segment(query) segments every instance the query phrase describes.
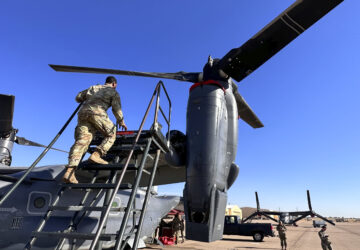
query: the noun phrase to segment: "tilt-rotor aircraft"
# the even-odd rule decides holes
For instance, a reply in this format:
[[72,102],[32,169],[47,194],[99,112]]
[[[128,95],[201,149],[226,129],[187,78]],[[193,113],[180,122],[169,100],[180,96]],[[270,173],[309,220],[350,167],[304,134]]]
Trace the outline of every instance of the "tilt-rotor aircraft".
[[[23,248],[43,216],[47,211],[55,198],[61,185],[65,167],[64,165],[52,165],[35,168],[13,192],[0,208],[0,250],[18,250]],[[0,201],[8,191],[24,174],[28,167],[10,167],[12,159],[12,151],[14,142],[20,145],[46,147],[41,144],[17,136],[18,130],[12,127],[15,100],[14,96],[0,94]],[[67,191],[62,198],[65,202],[60,204],[67,212],[61,211],[54,215],[46,225],[45,230],[50,231],[70,230],[67,226],[71,217],[70,212],[77,212],[76,232],[89,234],[93,231],[98,219],[100,210],[95,206],[104,202],[104,193],[92,189],[83,205],[88,207],[93,206],[93,211],[86,213],[80,210],[80,206],[70,206],[83,198],[83,193],[75,189]],[[144,238],[151,237],[163,217],[180,202],[180,196],[158,195],[153,191],[149,198],[149,203],[145,214],[144,225],[141,231],[139,247],[145,247]],[[131,190],[125,189],[117,192],[106,226],[108,231],[114,231],[118,230],[123,217],[122,206],[127,203],[130,198]],[[65,241],[58,242],[49,237],[45,239],[39,239],[32,249],[69,249],[88,250],[90,245],[89,241],[80,241],[73,243]],[[141,189],[136,192],[135,209],[141,209],[146,193]],[[113,248],[114,241],[108,241],[101,246],[105,249]],[[130,241],[126,243],[132,248],[134,242]],[[89,182],[88,177],[84,177],[85,181]],[[50,148],[54,150],[66,152],[62,150]],[[126,226],[131,227],[131,222]]]
[[[56,71],[87,73],[113,74],[171,79],[194,83],[190,88],[187,110],[187,117],[186,136],[178,131],[171,131],[168,135],[171,143],[164,146],[166,154],[160,157],[158,170],[153,185],[158,185],[185,181],[184,196],[184,203],[186,218],[186,238],[194,240],[209,242],[221,239],[223,234],[224,214],[227,201],[227,191],[238,177],[239,169],[235,162],[238,138],[238,117],[254,128],[259,128],[264,126],[237,90],[237,86],[232,80],[240,81],[250,74],[316,22],[343,1],[341,0],[298,0],[244,44],[238,48],[232,49],[222,59],[215,59],[209,58],[202,72],[190,73],[183,72],[171,73],[151,73],[121,70],[57,65],[49,65]],[[48,204],[46,197],[35,202],[36,196],[27,203],[36,208],[44,209],[41,213],[33,215],[34,221],[25,221],[23,217],[14,219],[10,211],[0,208],[0,217],[13,227],[14,229],[1,227],[2,236],[6,233],[10,237],[0,237],[0,243],[11,244],[21,238],[30,238],[30,234],[39,219],[35,220],[36,216],[41,216],[48,208],[42,204]],[[29,178],[19,186],[20,191],[15,191],[19,198],[14,201],[8,198],[2,207],[17,207],[21,199],[26,199],[26,194],[31,195],[27,191],[34,189],[44,181],[53,181],[55,184],[46,188],[55,194],[64,167],[47,166],[44,172],[34,170]],[[106,224],[101,224],[99,218],[85,215],[85,227],[76,228],[72,227],[71,233],[74,237],[80,233],[85,233],[85,229],[93,229],[95,224],[100,224],[99,229],[106,228],[115,228],[116,218]],[[34,238],[42,232],[36,232],[25,249],[47,249],[55,242],[49,237],[55,235],[47,232],[48,239],[43,238],[32,248]],[[117,140],[107,156],[115,159],[105,159],[112,162],[116,161],[114,152],[120,153],[116,150],[127,136],[119,134]],[[87,172],[82,170],[80,166],[76,174],[80,182],[91,182]],[[87,249],[88,235],[81,235],[83,240],[76,241],[76,247]],[[58,230],[56,225],[65,224],[64,219],[60,218],[46,227]],[[1,146],[5,147],[13,142],[11,138],[5,138]],[[21,172],[5,175],[16,179],[20,178]],[[134,177],[121,173],[125,181]],[[66,201],[68,206],[73,196],[69,195]],[[21,235],[16,233],[18,228],[22,228]],[[124,235],[123,223],[119,231]],[[56,218],[66,216],[60,212]],[[29,181],[33,181],[33,186],[29,188]],[[145,186],[143,182],[142,178],[139,186]],[[99,138],[94,138],[93,146]],[[38,228],[44,228],[42,222]],[[122,238],[117,238],[117,242],[121,242]],[[31,213],[26,218],[31,220]],[[90,249],[95,247],[94,241]],[[72,206],[75,211],[79,208]],[[86,166],[85,161],[81,165]],[[115,248],[120,249],[117,244]]]
[[279,220],[286,224],[292,224],[296,225],[296,222],[308,216],[315,217],[317,217],[335,226],[335,223],[320,215],[314,212],[312,208],[310,194],[309,190],[307,190],[307,194],[308,206],[309,210],[307,211],[301,211],[285,212],[269,211],[261,210],[257,191],[255,193],[257,208],[257,210],[242,221],[244,223],[249,220],[250,220],[256,216],[263,216],[267,218],[276,222],[278,222],[279,221],[270,216],[274,215],[278,216]]
[[194,83],[190,88],[187,110],[186,139],[186,157],[179,162],[186,162],[186,184],[184,190],[184,203],[186,218],[186,237],[193,240],[206,241],[210,242],[222,238],[223,230],[224,215],[227,199],[227,191],[236,179],[240,168],[234,163],[238,139],[238,117],[254,128],[259,128],[263,125],[239,93],[236,85],[232,80],[241,81],[330,11],[343,1],[341,0],[298,0],[240,47],[232,49],[221,59],[209,59],[203,68],[203,72],[189,73],[184,72],[170,73],[154,73],[98,68],[57,65],[50,65],[55,71],[127,75],[172,79]]

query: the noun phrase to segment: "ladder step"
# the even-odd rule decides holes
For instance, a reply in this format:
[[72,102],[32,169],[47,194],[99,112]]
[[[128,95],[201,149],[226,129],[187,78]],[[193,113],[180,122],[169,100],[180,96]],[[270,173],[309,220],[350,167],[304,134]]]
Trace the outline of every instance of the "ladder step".
[[149,171],[145,169],[143,169],[143,172],[149,175],[151,175],[150,171]]
[[[115,145],[111,148],[109,152],[114,151],[129,151],[133,149],[133,145],[131,144],[127,145]],[[136,147],[135,145],[134,152],[143,152],[146,146],[146,143],[140,145],[136,145]]]
[[[81,166],[81,170],[121,170],[124,168],[125,164],[105,164],[107,165],[101,164],[87,163],[82,165]],[[127,168],[127,170],[135,170],[137,169],[134,164],[129,164]]]
[[[61,185],[64,187],[66,187],[72,189],[114,189],[116,185],[116,184],[97,183],[93,184],[89,183],[69,184],[65,184],[65,183]],[[131,189],[132,187],[132,185],[128,183],[126,184],[121,184],[119,188],[119,190],[122,189]]]
[[[81,211],[103,211],[107,208],[105,207],[97,207],[79,206],[49,206],[49,210],[58,210],[74,212]],[[124,212],[125,210],[126,209],[122,207],[120,208],[111,208],[110,211],[113,212]]]
[[[92,240],[95,238],[95,234],[83,233],[69,232],[65,233],[61,232],[32,232],[32,236],[37,237],[45,237],[58,238],[75,239]],[[115,234],[102,234],[99,239],[99,240],[104,241],[110,241],[115,240],[117,235]]]

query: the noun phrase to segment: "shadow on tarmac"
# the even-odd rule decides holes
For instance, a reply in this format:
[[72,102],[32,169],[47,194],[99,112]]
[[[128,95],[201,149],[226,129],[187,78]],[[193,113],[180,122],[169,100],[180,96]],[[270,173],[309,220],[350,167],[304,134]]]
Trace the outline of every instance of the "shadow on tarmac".
[[250,242],[255,243],[255,241],[251,239],[241,239],[227,238],[223,238],[222,241],[232,241],[236,242],[234,241],[246,242]]
[[[241,247],[235,247],[235,249],[239,248],[240,249],[265,249],[262,247],[254,247],[248,246],[250,247],[239,246]],[[268,249],[274,249],[279,250],[279,248],[265,248]]]

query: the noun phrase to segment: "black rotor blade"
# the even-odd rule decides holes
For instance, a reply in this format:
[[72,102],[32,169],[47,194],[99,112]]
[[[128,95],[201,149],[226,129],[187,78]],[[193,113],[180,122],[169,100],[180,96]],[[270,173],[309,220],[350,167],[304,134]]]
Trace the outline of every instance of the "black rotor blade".
[[257,192],[255,192],[256,199],[257,209],[258,213],[260,210],[260,206]]
[[48,65],[56,71],[67,72],[87,73],[108,74],[124,75],[131,76],[135,76],[150,77],[159,78],[172,79],[182,81],[193,82],[197,82],[199,77],[199,73],[190,73],[184,72],[168,73],[146,72],[128,71],[124,70],[110,69],[99,68],[87,67],[72,66],[60,65],[54,65],[50,64]]
[[319,218],[320,218],[325,221],[335,226],[335,223],[320,215],[316,213],[313,213],[313,215]]
[[253,213],[243,220],[242,223],[244,223],[249,220],[256,216],[259,216],[260,215],[265,217],[276,222],[278,222],[278,221],[270,216],[271,215],[271,211],[269,214],[266,212],[255,212]]
[[310,194],[309,190],[307,190],[307,194],[308,204],[309,210],[312,211],[312,207],[311,203]]
[[241,119],[252,127],[255,128],[259,128],[264,127],[263,123],[262,123],[254,112],[241,95],[238,90],[238,86],[233,82],[235,81],[231,81],[233,92],[236,102],[238,110],[238,115],[240,119]]
[[10,95],[6,95],[0,94],[0,134],[6,133],[12,130],[12,125],[14,108],[15,96]]
[[[20,145],[31,146],[41,147],[46,148],[47,146],[31,141],[26,139],[27,138],[21,137],[16,136],[15,142]],[[67,153],[69,152],[60,149],[54,148],[50,148],[53,150],[59,151],[62,152]]]
[[243,220],[242,223],[244,223],[250,219],[258,215],[258,212],[255,212],[253,213]]
[[263,124],[253,111],[242,96],[237,92],[234,94],[236,101],[238,109],[238,115],[240,118],[241,119],[252,127],[255,128],[260,128],[265,126]]
[[308,216],[308,215],[312,215],[309,213],[305,213],[307,214],[302,215],[294,220],[293,219],[293,223],[294,223]]
[[261,215],[267,218],[276,222],[277,222],[279,221],[273,218],[265,212],[260,212]]
[[343,1],[344,0],[298,0],[254,36],[239,48],[232,49],[219,61],[219,66],[225,73],[233,78],[237,81],[240,81],[263,64],[312,25]]

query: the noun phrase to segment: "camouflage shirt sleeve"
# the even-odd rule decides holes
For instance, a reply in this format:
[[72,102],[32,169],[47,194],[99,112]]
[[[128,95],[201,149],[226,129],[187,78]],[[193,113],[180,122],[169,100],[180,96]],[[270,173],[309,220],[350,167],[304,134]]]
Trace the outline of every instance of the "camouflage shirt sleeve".
[[111,105],[112,107],[112,111],[114,115],[116,118],[117,122],[121,124],[123,121],[123,114],[121,108],[121,104],[120,97],[117,91],[114,92],[116,92],[112,99]]
[[323,231],[319,231],[318,234],[321,240],[325,240],[326,236],[325,238],[325,233]]
[[84,90],[78,93],[75,99],[76,101],[76,102],[80,103],[86,100],[87,90],[88,92],[87,88],[86,90]]

